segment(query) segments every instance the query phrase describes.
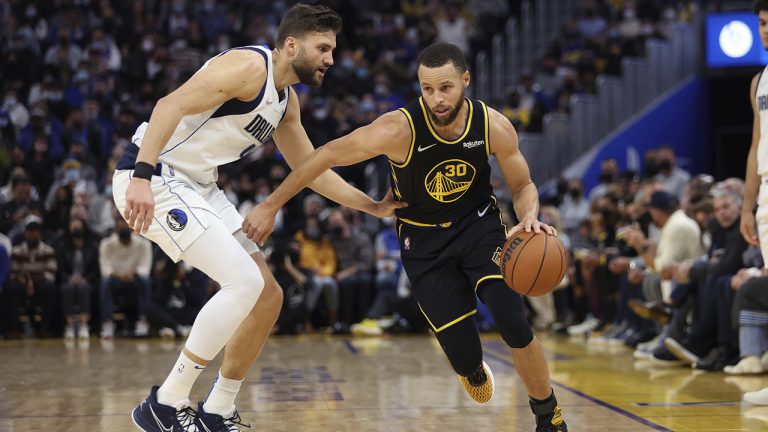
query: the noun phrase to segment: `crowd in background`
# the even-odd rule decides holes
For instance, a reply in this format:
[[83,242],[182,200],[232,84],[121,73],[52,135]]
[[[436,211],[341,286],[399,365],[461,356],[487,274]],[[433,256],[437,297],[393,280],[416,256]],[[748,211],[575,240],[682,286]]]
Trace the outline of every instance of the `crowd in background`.
[[[13,0],[0,3],[0,330],[3,338],[62,336],[88,338],[92,330],[107,339],[117,336],[185,336],[199,309],[218,288],[203,273],[168,259],[158,248],[132,232],[112,204],[111,179],[115,164],[139,123],[148,120],[155,102],[187,80],[208,58],[236,45],[270,44],[289,1]],[[586,195],[580,179],[561,179],[555,196],[542,197],[541,220],[558,227],[572,254],[572,268],[555,295],[529,301],[530,318],[537,328],[571,329],[570,334],[605,329],[603,340],[647,342],[666,329],[646,319],[659,310],[684,321],[686,308],[703,297],[743,292],[719,290],[699,281],[736,273],[732,287],[740,287],[752,273],[736,271],[751,264],[745,260],[707,276],[682,276],[702,266],[700,255],[719,260],[728,220],[718,217],[718,203],[737,198],[738,180],[716,184],[707,176],[690,177],[677,166],[672,149],[662,147],[646,156],[642,173],[620,172],[614,161],[605,161],[599,186]],[[393,218],[380,221],[334,204],[307,190],[281,210],[275,234],[264,250],[286,297],[276,332],[295,333],[324,329],[341,334],[426,330],[402,269]],[[420,49],[438,40],[457,44],[471,60],[521,7],[518,0],[425,0],[343,1],[325,1],[344,18],[333,65],[319,90],[298,86],[304,125],[315,146],[347,133],[419,95],[414,62]],[[488,103],[506,115],[519,131],[540,132],[543,115],[553,111],[567,112],[571,94],[594,91],[598,74],[620,74],[621,57],[642,54],[646,37],[667,37],[670,22],[690,20],[695,2],[587,0],[536,64],[528,65],[517,86]],[[275,145],[269,142],[241,161],[221,168],[218,183],[243,215],[267,196],[290,171]],[[669,251],[653,244],[669,219],[685,222],[699,247],[673,259],[657,271],[652,262]],[[339,171],[347,181],[378,197],[388,188],[386,162],[379,160]],[[732,357],[737,347],[732,332],[721,345],[707,321],[705,342],[687,340],[688,334],[672,333],[670,337],[703,358],[711,344]],[[493,181],[510,227],[509,194],[499,178]],[[478,327],[493,330],[493,322],[479,304]],[[680,298],[670,302],[670,283],[686,287]]]

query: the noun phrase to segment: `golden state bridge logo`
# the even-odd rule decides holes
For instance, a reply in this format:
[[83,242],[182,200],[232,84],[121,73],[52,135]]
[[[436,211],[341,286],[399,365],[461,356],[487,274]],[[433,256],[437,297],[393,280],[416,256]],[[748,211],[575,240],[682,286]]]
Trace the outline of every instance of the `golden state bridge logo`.
[[425,178],[425,188],[431,197],[440,202],[446,203],[456,201],[469,189],[476,174],[476,170],[470,163],[457,159],[452,159],[441,162],[430,171]]

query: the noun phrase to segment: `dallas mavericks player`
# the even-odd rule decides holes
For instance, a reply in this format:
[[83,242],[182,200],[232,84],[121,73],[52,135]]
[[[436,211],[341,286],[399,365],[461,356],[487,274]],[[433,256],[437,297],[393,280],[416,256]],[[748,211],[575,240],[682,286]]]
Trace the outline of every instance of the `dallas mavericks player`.
[[[235,431],[240,423],[234,402],[242,380],[264,345],[281,307],[282,293],[257,247],[241,230],[243,219],[215,183],[218,166],[241,158],[271,137],[292,167],[314,150],[301,124],[298,99],[289,85],[299,82],[314,86],[320,85],[327,70],[333,63],[332,53],[341,24],[340,16],[327,7],[298,4],[290,9],[279,26],[275,50],[250,45],[229,50],[210,60],[182,86],[157,102],[149,122],[139,127],[117,168],[113,181],[114,200],[133,229],[156,243],[175,261],[183,259],[219,283],[222,289],[203,307],[196,320],[183,350],[164,383],[152,388],[149,396],[133,412],[133,420],[143,431]],[[390,215],[398,205],[389,198],[377,203],[330,171],[320,176],[312,185],[313,189],[342,204],[379,216]],[[190,390],[200,373],[226,344],[224,360],[216,381],[205,403],[200,403],[196,413],[189,405]]]
[[[753,129],[751,146],[749,151],[746,169],[743,205],[741,215],[740,229],[743,236],[750,245],[760,245],[764,262],[763,275],[768,271],[768,72],[768,66],[753,78],[750,88],[750,99],[753,110]],[[758,17],[759,35],[764,48],[768,51],[768,0],[758,0],[753,3],[753,11]],[[768,405],[768,386],[762,390],[744,393],[743,399],[748,402],[760,405]],[[756,201],[758,205],[756,215],[752,214]],[[764,326],[764,321],[756,324]]]

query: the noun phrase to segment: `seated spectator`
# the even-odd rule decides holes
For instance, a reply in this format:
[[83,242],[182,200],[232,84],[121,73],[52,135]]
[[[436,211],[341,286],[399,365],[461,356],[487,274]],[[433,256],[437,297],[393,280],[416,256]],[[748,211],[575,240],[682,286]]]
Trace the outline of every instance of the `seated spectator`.
[[[322,225],[316,216],[306,216],[303,229],[296,234],[295,238],[299,244],[299,265],[311,271],[313,282],[310,286],[311,290],[307,293],[307,306],[310,316],[315,310],[321,293],[323,293],[329,317],[330,325],[334,326],[338,323],[339,297],[339,288],[335,277],[337,266],[335,249],[329,239],[325,237]],[[309,319],[307,325],[308,330],[312,328]]]
[[328,218],[328,227],[331,233],[331,241],[336,253],[338,266],[334,276],[339,286],[342,305],[339,325],[334,327],[334,334],[346,334],[350,332],[349,326],[363,319],[372,299],[372,282],[373,250],[370,239],[365,232],[355,229],[351,225],[351,221],[337,208],[330,212]]
[[57,248],[58,280],[60,284],[62,305],[66,325],[64,333],[64,338],[75,338],[75,324],[78,324],[77,334],[79,338],[86,339],[90,338],[89,324],[91,313],[91,301],[95,287],[99,286],[100,276],[98,244],[98,238],[88,230],[86,224],[82,219],[74,217],[70,220],[68,230],[61,238]]
[[683,170],[676,165],[676,157],[674,148],[667,146],[663,146],[657,150],[656,155],[659,172],[655,177],[662,183],[663,188],[677,197],[681,198],[691,177],[687,171]]
[[[149,331],[149,324],[146,318],[146,307],[150,297],[148,277],[150,272],[152,260],[151,243],[142,237],[135,235],[124,219],[120,218],[116,222],[116,231],[110,236],[102,240],[99,247],[99,260],[102,280],[100,293],[101,297],[101,320],[102,324],[101,337],[108,339],[114,337],[115,329],[113,314],[117,305],[125,313],[129,307],[134,309],[135,321],[134,336],[146,336]],[[118,305],[113,301],[118,298]]]
[[25,222],[29,216],[43,217],[44,209],[40,202],[32,198],[32,184],[24,172],[14,176],[11,181],[12,189],[12,199],[0,206],[0,231],[6,234],[12,241],[24,231]]
[[4,332],[7,338],[17,338],[21,336],[21,326],[22,320],[26,323],[31,324],[31,328],[38,337],[47,338],[51,336],[51,325],[56,303],[56,294],[55,277],[57,266],[54,250],[51,246],[42,242],[42,227],[37,219],[33,219],[25,225],[24,242],[12,248],[10,272],[10,282],[2,297],[3,313],[5,319]]

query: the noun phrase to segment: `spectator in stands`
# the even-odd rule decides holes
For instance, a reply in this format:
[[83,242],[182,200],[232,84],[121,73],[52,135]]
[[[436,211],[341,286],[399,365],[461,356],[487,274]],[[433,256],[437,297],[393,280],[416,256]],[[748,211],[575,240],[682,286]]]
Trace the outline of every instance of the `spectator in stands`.
[[0,232],[4,233],[13,240],[18,235],[22,233],[26,221],[29,216],[42,217],[44,213],[43,206],[36,200],[32,199],[32,185],[25,173],[21,172],[21,174],[14,175],[11,180],[11,187],[12,199],[1,206],[0,207]]
[[[313,282],[310,286],[311,290],[307,293],[307,308],[310,314],[314,312],[321,294],[323,294],[329,317],[330,325],[335,327],[338,322],[339,298],[339,287],[334,276],[337,271],[336,252],[330,240],[326,237],[321,223],[317,216],[306,216],[304,222],[303,229],[296,234],[295,238],[299,244],[299,265],[311,271]],[[307,328],[312,329],[311,323],[307,321]]]
[[352,227],[351,222],[339,209],[332,209],[328,217],[328,228],[331,234],[331,241],[335,251],[338,265],[334,276],[339,286],[342,305],[339,325],[333,328],[335,333],[346,334],[350,332],[350,325],[363,319],[373,299],[372,287],[373,247],[367,233]]
[[38,337],[47,338],[51,336],[51,326],[56,304],[56,291],[55,278],[57,267],[54,250],[51,246],[42,242],[42,227],[38,219],[33,218],[26,224],[23,242],[12,248],[10,272],[10,283],[4,293],[2,302],[5,307],[5,335],[11,338],[21,336],[20,318],[26,323],[31,323],[32,329]]
[[618,164],[615,159],[607,159],[602,161],[600,165],[599,184],[590,191],[589,200],[592,201],[601,196],[605,195],[608,191],[609,185],[617,179],[619,171],[618,168]]
[[[716,190],[714,199],[715,217],[708,228],[712,239],[707,258],[702,260],[701,267],[694,269],[693,261],[685,261],[677,265],[675,270],[678,282],[690,286],[697,284],[696,305],[689,332],[683,340],[670,336],[664,341],[667,348],[684,363],[692,364],[699,369],[718,371],[727,366],[735,364],[738,359],[738,343],[737,334],[731,324],[731,307],[733,303],[732,277],[743,266],[742,257],[747,248],[746,242],[739,232],[739,217],[742,201],[741,195],[737,195],[727,191]],[[686,291],[680,292],[682,287],[678,285],[672,293],[671,299],[674,304],[682,304],[681,296],[686,295]],[[703,359],[714,347],[718,350],[709,358]]]
[[669,146],[663,146],[657,150],[656,155],[659,171],[656,177],[662,184],[665,190],[680,198],[682,197],[686,187],[691,178],[690,174],[676,165],[676,155],[673,147]]
[[[151,269],[152,259],[151,243],[142,237],[135,235],[123,218],[118,216],[116,222],[116,231],[110,236],[103,239],[99,246],[99,261],[102,280],[100,293],[101,297],[101,320],[102,324],[101,337],[108,339],[114,337],[115,331],[115,325],[112,317],[117,305],[124,314],[129,308],[134,310],[135,321],[134,336],[147,336],[149,329],[149,324],[146,318],[146,305],[150,298],[150,290],[148,278]],[[113,300],[118,298],[118,304]]]
[[[86,339],[90,337],[89,324],[92,309],[91,301],[95,288],[99,286],[100,274],[98,244],[98,239],[87,227],[83,219],[75,217],[70,220],[68,230],[62,237],[57,246],[56,254],[58,269],[58,280],[61,291],[61,300],[66,327],[64,333],[64,338],[74,338],[76,333],[79,338]],[[74,324],[78,325],[77,331]]]
[[577,179],[570,179],[567,184],[567,193],[563,196],[562,201],[559,207],[559,214],[561,215],[563,231],[568,234],[573,234],[581,222],[589,218],[590,208],[590,204],[584,195],[584,189],[581,180]]

